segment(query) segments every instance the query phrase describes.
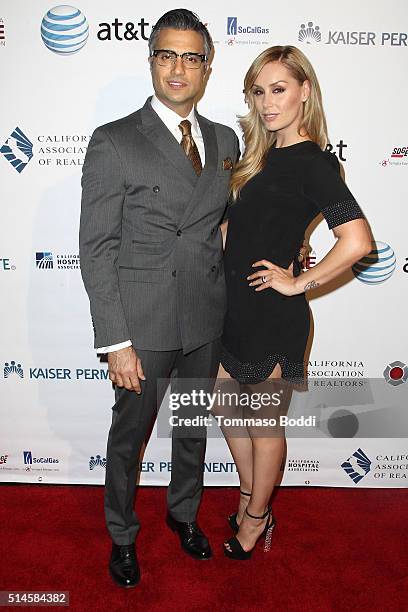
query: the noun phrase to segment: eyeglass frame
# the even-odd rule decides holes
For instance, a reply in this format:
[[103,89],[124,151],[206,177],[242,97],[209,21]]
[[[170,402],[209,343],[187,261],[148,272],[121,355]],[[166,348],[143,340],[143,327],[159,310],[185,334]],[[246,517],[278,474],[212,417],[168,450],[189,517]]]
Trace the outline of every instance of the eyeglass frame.
[[168,54],[173,54],[173,58],[171,60],[175,66],[178,56],[183,60],[183,65],[190,69],[196,69],[191,66],[187,66],[183,59],[185,55],[190,55],[198,57],[201,59],[201,65],[197,69],[199,69],[202,65],[208,61],[208,58],[206,54],[201,54],[194,52],[185,52],[181,54],[175,52],[175,51],[168,49],[156,49],[151,53],[150,57],[156,57],[157,59],[157,54],[163,52],[170,53]]

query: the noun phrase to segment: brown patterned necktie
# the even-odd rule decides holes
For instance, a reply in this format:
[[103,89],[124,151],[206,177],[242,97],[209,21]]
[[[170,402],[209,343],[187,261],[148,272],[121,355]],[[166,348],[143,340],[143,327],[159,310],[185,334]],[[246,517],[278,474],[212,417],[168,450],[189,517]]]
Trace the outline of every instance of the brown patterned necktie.
[[197,175],[200,176],[202,171],[202,165],[200,155],[191,133],[191,125],[190,121],[186,119],[182,121],[179,125],[179,127],[182,133],[182,138],[181,145],[188,158],[189,158]]

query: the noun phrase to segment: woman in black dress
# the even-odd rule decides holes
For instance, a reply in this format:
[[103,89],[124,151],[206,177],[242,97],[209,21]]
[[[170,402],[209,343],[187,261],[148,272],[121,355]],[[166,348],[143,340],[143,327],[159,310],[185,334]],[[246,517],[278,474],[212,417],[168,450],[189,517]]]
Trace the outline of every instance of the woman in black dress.
[[[226,243],[224,259],[228,301],[224,330],[221,377],[228,376],[251,387],[270,378],[299,379],[304,375],[304,354],[309,333],[310,315],[305,293],[332,280],[371,251],[371,236],[362,211],[340,176],[338,159],[326,150],[327,132],[319,84],[312,66],[301,51],[291,46],[275,46],[264,51],[252,64],[245,78],[244,91],[250,112],[240,120],[244,135],[245,153],[234,169],[231,181],[232,202],[228,211],[228,220],[222,228]],[[266,551],[275,522],[268,505],[279,471],[284,449],[284,436],[258,436],[234,437],[223,429],[239,473],[241,493],[238,511],[228,519],[237,536],[224,543],[224,554],[235,559],[249,558],[257,540],[263,533],[266,537]],[[320,212],[337,239],[335,245],[315,267],[294,277],[293,268],[307,227]]]

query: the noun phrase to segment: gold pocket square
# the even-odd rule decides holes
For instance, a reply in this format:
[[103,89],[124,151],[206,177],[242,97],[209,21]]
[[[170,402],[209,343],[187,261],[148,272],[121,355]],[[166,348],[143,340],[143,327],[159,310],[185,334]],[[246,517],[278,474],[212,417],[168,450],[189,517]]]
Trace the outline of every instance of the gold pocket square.
[[230,170],[233,168],[233,164],[231,159],[232,158],[228,157],[223,160],[223,170]]

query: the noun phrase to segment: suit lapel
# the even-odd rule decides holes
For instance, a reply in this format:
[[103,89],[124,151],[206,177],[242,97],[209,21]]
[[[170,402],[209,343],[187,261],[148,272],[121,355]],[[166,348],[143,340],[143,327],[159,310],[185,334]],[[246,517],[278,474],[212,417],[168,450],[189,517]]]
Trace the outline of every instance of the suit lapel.
[[138,128],[149,141],[161,152],[165,159],[166,163],[172,164],[178,172],[195,187],[198,178],[189,159],[188,159],[180,145],[156,113],[151,107],[149,98],[141,110],[141,117],[142,121]]
[[[191,199],[185,210],[179,226],[183,226],[193,211],[200,203],[205,196],[206,189],[209,189],[214,179],[217,167],[218,151],[217,140],[214,125],[209,122],[197,113],[197,117],[203,138],[205,150],[205,164],[201,174],[196,183]],[[191,162],[185,157],[192,168]]]

